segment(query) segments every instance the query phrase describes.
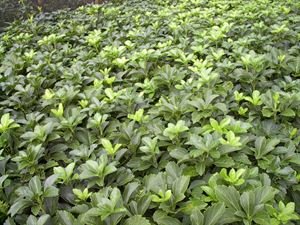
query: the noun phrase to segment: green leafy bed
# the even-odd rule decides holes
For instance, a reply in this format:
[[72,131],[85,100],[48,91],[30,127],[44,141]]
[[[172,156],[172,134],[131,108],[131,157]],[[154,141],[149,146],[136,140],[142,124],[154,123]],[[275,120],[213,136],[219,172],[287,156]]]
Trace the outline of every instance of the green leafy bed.
[[20,23],[16,22],[0,37],[0,117],[0,222],[4,224],[49,225],[180,225],[263,224],[268,225],[299,224],[300,198],[300,79],[300,0],[235,0],[229,1],[209,0],[132,0],[121,3],[82,7],[75,11],[63,11],[39,16]]

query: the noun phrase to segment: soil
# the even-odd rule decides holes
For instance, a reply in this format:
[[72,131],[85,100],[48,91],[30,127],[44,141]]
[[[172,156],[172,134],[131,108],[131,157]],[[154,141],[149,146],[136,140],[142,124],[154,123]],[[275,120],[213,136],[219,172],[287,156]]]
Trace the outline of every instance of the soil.
[[87,4],[99,4],[103,2],[103,0],[24,0],[24,5],[22,6],[19,2],[19,0],[0,0],[0,6],[1,4],[0,13],[0,34],[4,29],[5,27],[9,25],[9,23],[17,19],[21,19],[32,10],[36,10],[40,8],[45,12],[49,12],[54,11],[60,9],[69,8],[74,9],[80,6]]

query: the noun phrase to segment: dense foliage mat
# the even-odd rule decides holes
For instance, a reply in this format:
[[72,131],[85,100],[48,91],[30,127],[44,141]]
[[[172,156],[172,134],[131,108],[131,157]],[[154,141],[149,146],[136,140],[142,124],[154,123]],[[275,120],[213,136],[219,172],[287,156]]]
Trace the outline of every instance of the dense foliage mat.
[[7,225],[19,224],[36,225],[117,225],[179,225],[264,224],[268,225],[295,224],[299,223],[300,197],[300,79],[300,2],[296,0],[234,0],[230,1],[206,0],[136,0],[123,3],[83,7],[75,11],[64,11],[42,15],[13,25],[0,38],[0,112],[1,116],[0,131],[0,222]]

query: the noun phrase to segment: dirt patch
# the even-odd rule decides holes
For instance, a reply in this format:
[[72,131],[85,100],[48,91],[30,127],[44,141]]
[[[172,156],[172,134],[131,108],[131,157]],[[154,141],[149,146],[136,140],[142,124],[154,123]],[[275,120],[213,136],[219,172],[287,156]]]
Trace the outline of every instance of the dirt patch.
[[80,6],[87,4],[99,4],[105,1],[101,0],[21,0],[23,1],[17,0],[0,0],[0,6],[1,4],[0,13],[0,32],[11,22],[17,19],[21,19],[25,17],[29,14],[40,9],[45,12],[49,12],[61,9],[69,8],[74,9]]

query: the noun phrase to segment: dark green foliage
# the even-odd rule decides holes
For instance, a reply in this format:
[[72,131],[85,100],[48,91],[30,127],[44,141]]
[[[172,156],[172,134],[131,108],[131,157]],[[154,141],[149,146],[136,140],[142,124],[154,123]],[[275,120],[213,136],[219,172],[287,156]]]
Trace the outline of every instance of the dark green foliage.
[[73,12],[45,14],[11,26],[0,38],[0,117],[0,223],[8,225],[20,224],[33,225],[151,225],[183,225],[259,224],[264,225],[295,224],[299,223],[300,199],[300,145],[300,45],[300,2],[296,0],[284,1],[258,0],[242,1],[168,0],[162,1],[134,0],[100,6],[83,7]]

